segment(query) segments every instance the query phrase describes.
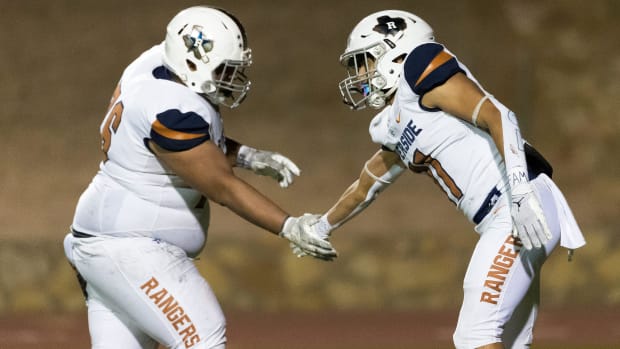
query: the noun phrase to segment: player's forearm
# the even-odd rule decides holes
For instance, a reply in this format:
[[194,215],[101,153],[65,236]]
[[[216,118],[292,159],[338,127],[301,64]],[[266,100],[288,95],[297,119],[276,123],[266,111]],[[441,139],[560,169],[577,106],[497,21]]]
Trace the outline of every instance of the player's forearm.
[[380,151],[366,163],[363,170],[360,175],[359,179],[348,188],[337,202],[328,212],[326,217],[331,229],[335,229],[365,210],[377,197],[384,190],[400,176],[405,169],[398,162],[398,158],[394,153],[390,152]]
[[173,152],[163,149],[152,142],[150,146],[161,160],[190,186],[214,201],[227,207],[245,219],[257,225],[274,233],[279,233],[287,213],[248,184],[236,176],[223,153],[214,143],[208,141],[184,152]]
[[517,119],[515,114],[495,99],[491,99],[496,112],[492,117],[487,117],[487,125],[490,133],[500,153],[503,156],[510,187],[513,188],[518,185],[528,182],[527,167],[523,145],[523,141]]
[[351,185],[343,194],[337,202],[327,213],[322,216],[314,227],[316,234],[322,238],[328,237],[331,233],[334,230],[364,210],[370,203],[373,199],[367,200],[368,197],[363,190],[360,189],[359,180]]
[[231,177],[221,183],[215,188],[211,188],[209,198],[228,208],[241,217],[252,223],[273,233],[278,234],[282,227],[284,221],[289,215],[280,207],[241,179],[236,177]]
[[271,200],[259,192],[240,178],[234,175],[233,171],[222,171],[212,176],[202,175],[186,176],[185,178],[191,186],[201,192],[211,200],[226,207],[241,217],[250,222],[275,234],[279,233],[288,214]]
[[[359,180],[357,180],[348,188],[334,205],[326,213],[328,223],[332,226],[336,227],[340,225],[350,218],[357,207],[359,207],[366,200],[366,193],[359,188]],[[363,209],[357,211],[357,213],[361,212]]]

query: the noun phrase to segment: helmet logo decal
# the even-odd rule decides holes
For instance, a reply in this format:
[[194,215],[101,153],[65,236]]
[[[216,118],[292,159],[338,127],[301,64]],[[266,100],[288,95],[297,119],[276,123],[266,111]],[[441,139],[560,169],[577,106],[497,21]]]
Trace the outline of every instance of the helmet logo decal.
[[372,29],[375,31],[384,35],[393,35],[397,33],[402,30],[406,29],[407,25],[404,19],[399,17],[393,18],[387,15],[383,16],[377,18],[378,24]]
[[213,49],[213,41],[206,38],[202,31],[203,28],[200,26],[194,26],[190,34],[183,35],[183,39],[185,44],[188,50],[188,52],[192,51],[197,59],[201,59],[203,62],[207,63],[210,59],[205,55]]

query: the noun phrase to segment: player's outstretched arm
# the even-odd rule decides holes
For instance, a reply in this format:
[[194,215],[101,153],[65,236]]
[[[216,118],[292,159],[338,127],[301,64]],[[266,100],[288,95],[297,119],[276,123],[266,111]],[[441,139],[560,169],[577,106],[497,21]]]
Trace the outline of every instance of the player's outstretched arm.
[[[328,239],[332,231],[339,227],[363,211],[374,201],[377,196],[400,176],[405,169],[398,155],[391,151],[379,150],[365,164],[358,179],[346,189],[334,205],[317,221],[307,227],[309,234],[317,236],[324,239]],[[300,258],[310,253],[299,246],[291,243],[292,252]]]
[[300,217],[292,217],[272,201],[263,195],[250,185],[235,175],[226,157],[212,141],[207,141],[189,150],[177,152],[168,151],[151,142],[149,146],[161,161],[185,181],[189,185],[202,193],[210,199],[228,208],[243,218],[254,224],[297,244],[318,255],[322,255],[326,258],[335,257],[336,253],[328,242],[316,237],[308,235],[306,230],[300,231],[292,224],[298,222]]
[[227,138],[226,142],[227,146],[227,156],[232,165],[251,170],[256,174],[270,177],[275,179],[282,188],[286,188],[293,183],[295,176],[300,176],[300,170],[295,163],[288,158],[276,152],[256,149],[239,143],[231,139]]
[[[405,169],[402,162],[396,153],[384,150],[379,150],[365,163],[358,179],[347,189],[343,193],[337,201],[327,212],[324,219],[329,226],[331,231],[340,226],[367,208],[383,190],[396,180]],[[325,234],[321,230],[320,234]]]
[[513,236],[518,237],[526,249],[539,248],[543,247],[552,237],[540,203],[529,180],[527,164],[524,149],[524,142],[521,135],[517,119],[514,113],[508,109],[498,101],[491,97],[491,102],[497,112],[492,114],[484,115],[485,121],[498,148],[502,150],[510,189],[511,213],[513,220]]
[[250,185],[234,174],[232,167],[223,153],[212,141],[207,141],[195,147],[184,151],[168,151],[151,142],[150,147],[161,161],[189,185],[202,193],[210,199],[228,208],[247,220],[273,233],[279,233],[288,214],[271,200],[260,193]]

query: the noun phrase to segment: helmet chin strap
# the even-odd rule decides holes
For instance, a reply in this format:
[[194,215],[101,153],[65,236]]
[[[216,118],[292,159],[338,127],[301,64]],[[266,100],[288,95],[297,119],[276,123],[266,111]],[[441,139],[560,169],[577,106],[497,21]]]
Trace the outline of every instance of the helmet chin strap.
[[[394,93],[398,86],[398,79],[391,88],[387,89],[379,89],[372,92],[367,98],[366,105],[371,108],[378,109],[383,108],[386,104],[390,103]],[[386,79],[380,75],[372,79],[372,85],[382,88],[386,85]]]
[[212,81],[205,81],[202,85],[201,87],[203,91],[205,94],[209,94],[214,92],[218,89]]
[[371,93],[368,97],[366,104],[370,107],[375,109],[379,109],[384,107],[386,103],[385,98],[385,94],[381,91],[378,91]]
[[372,108],[377,109],[383,108],[387,104],[391,104],[392,99],[395,92],[397,88],[398,82],[388,90],[381,90],[373,92],[369,95],[367,100],[366,105]]

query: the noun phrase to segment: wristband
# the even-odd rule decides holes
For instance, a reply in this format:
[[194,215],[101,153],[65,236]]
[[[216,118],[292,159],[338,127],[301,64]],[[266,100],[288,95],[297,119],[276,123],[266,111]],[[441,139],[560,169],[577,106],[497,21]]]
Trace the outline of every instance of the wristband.
[[320,218],[318,222],[316,223],[315,228],[317,233],[321,238],[325,238],[328,237],[331,231],[334,227],[328,222],[327,218],[327,214],[323,214]]
[[290,220],[291,216],[289,215],[288,214],[282,224],[280,231],[280,234],[286,230],[287,225]]
[[236,165],[243,168],[250,168],[250,164],[249,159],[256,151],[256,149],[245,145],[241,145],[238,150],[236,160]]

